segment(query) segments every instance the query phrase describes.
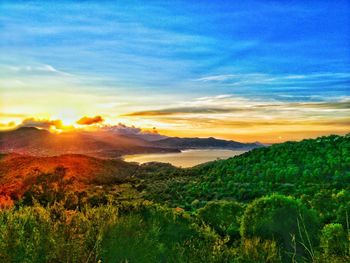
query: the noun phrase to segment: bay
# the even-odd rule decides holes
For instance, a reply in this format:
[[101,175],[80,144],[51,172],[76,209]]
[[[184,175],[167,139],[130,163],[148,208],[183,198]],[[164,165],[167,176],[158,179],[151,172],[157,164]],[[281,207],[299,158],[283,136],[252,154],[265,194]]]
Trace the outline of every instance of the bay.
[[245,150],[236,150],[214,149],[196,149],[194,150],[184,150],[178,153],[168,153],[146,154],[141,154],[127,155],[123,156],[123,159],[128,162],[136,162],[141,164],[148,162],[156,162],[169,163],[175,166],[183,168],[190,167],[203,163],[220,159],[227,159],[234,156],[239,155],[247,151]]

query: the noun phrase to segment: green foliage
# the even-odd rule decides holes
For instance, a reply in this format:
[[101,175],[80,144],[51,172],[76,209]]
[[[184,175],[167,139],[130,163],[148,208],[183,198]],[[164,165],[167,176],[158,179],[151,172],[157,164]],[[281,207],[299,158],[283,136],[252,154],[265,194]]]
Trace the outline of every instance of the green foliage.
[[103,244],[104,252],[102,258],[103,262],[213,262],[215,256],[213,252],[215,241],[215,235],[209,232],[203,231],[192,221],[190,217],[182,213],[177,213],[171,210],[153,206],[151,207],[146,207],[140,211],[122,216],[105,237]]
[[118,172],[124,180],[110,180],[111,176],[102,176],[87,187],[80,190],[71,188],[63,170],[59,168],[52,174],[36,174],[34,182],[24,182],[31,186],[14,208],[0,211],[0,262],[99,262],[195,262],[323,262],[350,262],[350,232],[349,228],[350,202],[350,136],[331,136],[295,143],[289,142],[255,150],[230,159],[205,164],[189,169],[181,169],[165,164],[153,163],[142,165],[122,166]]
[[287,254],[291,254],[295,253],[299,257],[306,255],[313,257],[314,255],[313,249],[317,243],[318,229],[318,224],[317,219],[314,213],[306,208],[298,201],[290,197],[278,195],[274,195],[269,197],[264,197],[256,200],[249,204],[243,216],[241,227],[241,234],[243,239],[257,237],[267,240],[275,240]]
[[87,208],[82,212],[73,211],[69,212],[65,210],[63,206],[57,204],[46,209],[38,206],[21,208],[17,210],[0,211],[0,262],[36,262],[95,262],[100,249],[100,243],[107,226],[115,222],[117,214],[116,208],[108,206],[97,208]]
[[272,263],[277,263],[282,261],[277,243],[271,240],[263,240],[258,237],[252,238],[247,238],[243,240],[242,247],[241,262]]
[[348,253],[349,247],[348,249],[349,245],[348,235],[341,224],[328,224],[323,227],[321,237],[321,246],[323,249],[326,256],[345,255]]
[[15,212],[13,211],[8,211],[0,213],[0,262],[47,262],[53,257],[48,253],[54,248],[55,242],[49,234],[50,226],[50,214],[43,208],[36,207],[34,208],[25,208]]
[[[197,209],[191,205],[194,200],[198,200],[203,205],[209,200],[234,199],[243,202],[249,202],[254,199],[270,194],[277,193],[302,197],[304,201],[310,203],[316,194],[325,191],[325,198],[329,199],[327,191],[345,191],[349,196],[350,190],[350,136],[339,136],[322,137],[312,140],[304,140],[300,142],[288,142],[254,150],[227,160],[221,160],[201,165],[188,170],[173,169],[167,178],[164,174],[161,179],[156,180],[144,178],[143,184],[146,191],[146,197],[173,207],[179,206],[191,210]],[[328,213],[324,209],[320,215],[325,223],[336,220],[336,213]],[[320,201],[316,201],[311,204],[322,208]]]
[[222,200],[224,201],[213,201],[209,202],[202,208],[198,210],[198,217],[211,227],[218,233],[221,235],[228,235],[234,239],[238,239],[239,237],[240,219],[243,213],[243,209],[242,205],[236,202],[232,201],[228,201]]

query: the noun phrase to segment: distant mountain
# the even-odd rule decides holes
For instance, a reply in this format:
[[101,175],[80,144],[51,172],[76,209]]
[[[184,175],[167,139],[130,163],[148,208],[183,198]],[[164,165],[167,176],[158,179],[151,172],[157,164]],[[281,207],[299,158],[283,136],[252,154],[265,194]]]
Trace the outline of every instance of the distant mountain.
[[94,132],[80,131],[67,132],[59,134],[51,133],[49,131],[32,127],[23,127],[15,130],[0,132],[0,152],[7,153],[16,153],[37,156],[52,156],[66,154],[82,154],[96,157],[107,158],[116,158],[128,154],[148,153],[177,152],[184,149],[195,149],[216,148],[229,149],[233,150],[238,149],[249,149],[263,147],[258,143],[242,143],[234,141],[229,141],[212,138],[189,138],[167,137],[160,135],[141,136],[116,133],[112,131],[105,130],[95,131]]
[[0,152],[8,153],[15,152],[13,153],[27,154],[37,156],[52,156],[64,154],[84,154],[97,157],[110,158],[118,157],[125,154],[142,153],[167,152],[173,152],[177,149],[166,149],[156,146],[152,143],[138,138],[130,138],[126,136],[111,134],[107,132],[81,132],[77,131],[58,134],[51,133],[46,130],[39,129],[31,127],[23,127],[12,131],[0,132]]
[[185,149],[189,149],[212,148],[219,148],[236,150],[239,149],[251,149],[265,146],[259,143],[240,143],[240,142],[217,139],[212,137],[206,138],[188,138],[171,137],[154,142],[158,147],[172,148]]

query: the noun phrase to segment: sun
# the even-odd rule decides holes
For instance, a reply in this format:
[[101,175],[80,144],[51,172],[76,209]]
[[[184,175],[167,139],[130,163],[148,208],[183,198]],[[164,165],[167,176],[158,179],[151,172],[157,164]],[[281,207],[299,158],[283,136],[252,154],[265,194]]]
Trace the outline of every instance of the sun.
[[57,118],[60,119],[62,122],[63,126],[74,126],[76,121],[76,118],[72,118],[66,117],[64,118]]
[[80,117],[79,117],[80,115],[73,109],[64,109],[52,116],[52,119],[57,119],[61,121],[63,126],[75,126],[76,122]]

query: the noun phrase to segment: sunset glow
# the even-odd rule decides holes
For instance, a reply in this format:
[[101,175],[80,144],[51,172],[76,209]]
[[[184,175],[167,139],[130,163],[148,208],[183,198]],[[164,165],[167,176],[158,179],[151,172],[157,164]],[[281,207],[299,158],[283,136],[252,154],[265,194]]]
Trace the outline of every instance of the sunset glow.
[[145,263],[221,262],[330,263],[350,262],[350,0],[245,0],[184,0],[120,1],[80,0],[61,1],[27,0],[0,0],[0,262],[33,263],[71,262],[78,263],[136,262]]

